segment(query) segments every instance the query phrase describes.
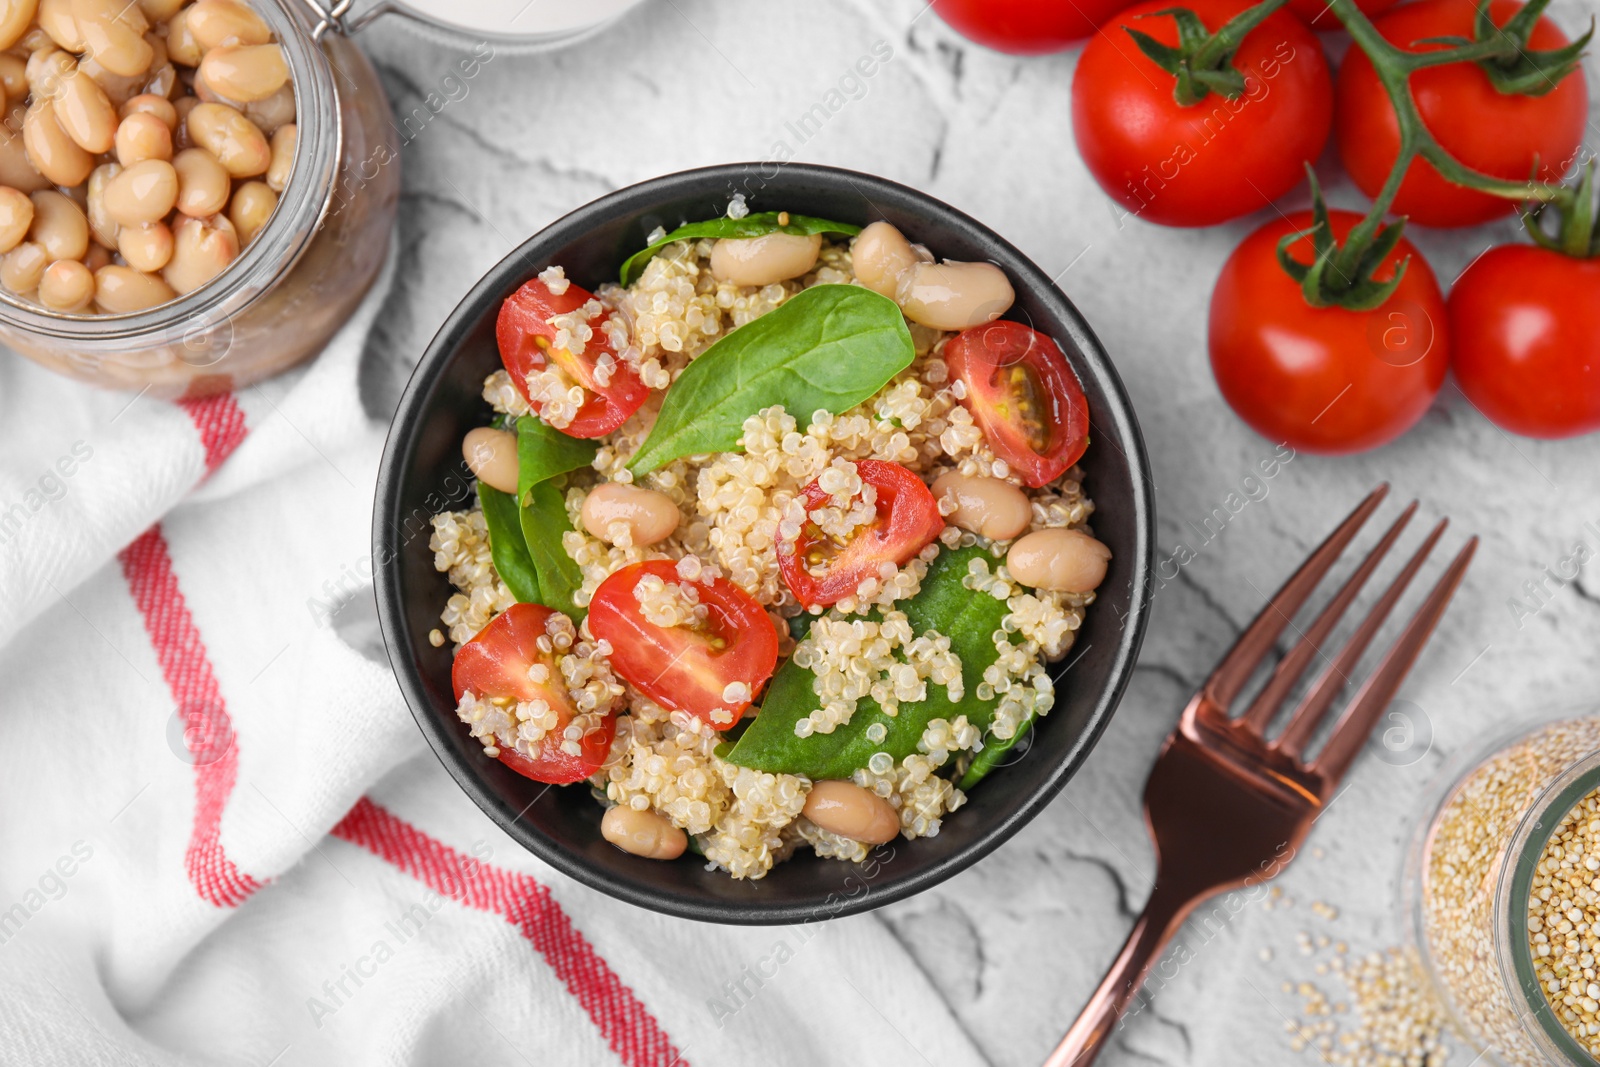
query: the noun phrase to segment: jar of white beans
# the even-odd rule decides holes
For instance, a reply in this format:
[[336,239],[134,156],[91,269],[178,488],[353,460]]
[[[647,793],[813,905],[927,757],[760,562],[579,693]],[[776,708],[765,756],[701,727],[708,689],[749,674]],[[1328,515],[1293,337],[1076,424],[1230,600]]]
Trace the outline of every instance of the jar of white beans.
[[0,0],[0,87],[6,103],[0,125],[0,343],[74,379],[169,397],[190,397],[241,387],[286,369],[316,353],[350,316],[383,266],[398,200],[399,164],[388,103],[372,66],[349,39],[322,26],[302,0]]

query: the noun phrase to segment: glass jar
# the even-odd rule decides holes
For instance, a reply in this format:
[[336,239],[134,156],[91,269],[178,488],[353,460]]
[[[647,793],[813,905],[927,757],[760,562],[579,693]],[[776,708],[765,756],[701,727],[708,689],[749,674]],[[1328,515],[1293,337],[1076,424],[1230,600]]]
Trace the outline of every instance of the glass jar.
[[[1409,852],[1406,871],[1407,907],[1423,966],[1460,1036],[1481,1054],[1476,1063],[1523,1067],[1593,1067],[1597,1062],[1562,1025],[1563,1000],[1574,987],[1580,1001],[1594,973],[1554,993],[1555,1005],[1541,987],[1529,930],[1530,899],[1547,844],[1565,817],[1600,785],[1600,714],[1556,720],[1498,737],[1458,765],[1418,832]],[[1591,910],[1600,906],[1600,871],[1596,871],[1595,888],[1582,890]]]
[[375,69],[350,39],[319,29],[314,13],[298,0],[253,0],[252,6],[266,20],[283,49],[296,95],[297,147],[289,179],[269,222],[224,272],[203,287],[158,307],[125,314],[62,313],[0,290],[0,343],[52,370],[95,385],[143,390],[162,398],[195,397],[242,387],[280,372],[314,355],[353,313],[383,266],[398,204],[399,162],[388,104]]

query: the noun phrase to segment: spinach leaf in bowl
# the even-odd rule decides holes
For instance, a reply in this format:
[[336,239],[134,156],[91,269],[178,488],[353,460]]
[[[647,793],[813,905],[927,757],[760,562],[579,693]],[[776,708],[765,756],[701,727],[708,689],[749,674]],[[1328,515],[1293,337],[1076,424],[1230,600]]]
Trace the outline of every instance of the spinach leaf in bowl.
[[518,491],[515,497],[480,482],[478,492],[488,532],[491,554],[496,571],[519,602],[540,604],[565,613],[580,623],[585,613],[572,598],[582,581],[581,572],[562,545],[562,534],[572,529],[566,513],[563,494],[551,479],[591,464],[598,447],[596,442],[572,438],[547,426],[535,416],[525,416],[515,421],[518,449]]
[[538,578],[539,603],[570,616],[575,623],[581,623],[587,611],[575,604],[574,595],[582,583],[582,574],[577,564],[567,553],[562,542],[564,533],[572,529],[566,510],[563,493],[554,482],[547,480],[532,485],[522,496],[523,504],[520,510],[520,532]]
[[547,425],[535,415],[518,417],[515,424],[518,451],[519,499],[525,506],[528,488],[558,475],[589,466],[598,452],[599,441],[571,437]]
[[[980,699],[976,694],[985,670],[999,659],[993,636],[1009,610],[1006,602],[962,585],[970,560],[990,558],[984,549],[974,547],[941,553],[930,566],[917,595],[898,604],[917,636],[931,629],[948,636],[962,664],[963,694],[959,701],[951,701],[944,686],[929,684],[926,700],[900,703],[897,715],[890,718],[872,698],[862,698],[849,722],[827,734],[815,733],[802,739],[794,734],[794,725],[818,707],[813,672],[787,660],[773,677],[756,718],[738,742],[721,757],[735,764],[769,772],[799,774],[815,779],[847,779],[877,752],[887,752],[896,764],[915,751],[927,724],[937,717],[952,721],[961,714],[981,730],[988,730],[999,698]],[[868,728],[881,722],[887,732],[880,743],[867,737]]]
[[494,568],[518,602],[541,603],[537,571],[531,559],[522,532],[517,499],[479,481],[478,494],[487,529]]
[[620,269],[620,283],[628,287],[642,274],[645,266],[661,249],[676,241],[705,238],[752,238],[778,232],[796,235],[833,234],[853,236],[861,231],[859,226],[784,212],[761,212],[734,219],[725,216],[683,225],[629,257]]
[[804,428],[818,409],[840,414],[871,397],[913,361],[915,349],[903,315],[895,302],[873,291],[854,285],[817,285],[802,291],[775,309],[729,333],[691,362],[667,391],[654,427],[627,467],[636,477],[682,456],[739,450],[744,420],[769,407],[780,404]]

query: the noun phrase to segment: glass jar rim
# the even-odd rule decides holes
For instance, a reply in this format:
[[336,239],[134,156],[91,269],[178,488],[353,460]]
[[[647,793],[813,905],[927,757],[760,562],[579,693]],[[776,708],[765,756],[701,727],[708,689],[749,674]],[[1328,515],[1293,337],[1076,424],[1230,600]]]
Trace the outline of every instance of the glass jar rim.
[[59,312],[34,304],[0,288],[0,321],[11,327],[81,347],[90,355],[95,349],[156,344],[185,345],[190,337],[211,332],[242,310],[294,266],[319,228],[333,198],[342,145],[342,119],[332,62],[311,35],[306,8],[299,0],[264,0],[255,5],[282,47],[295,93],[296,147],[289,177],[267,224],[233,262],[215,278],[189,293],[146,310],[111,314]]
[[1560,1023],[1537,978],[1529,940],[1528,909],[1534,874],[1547,846],[1563,819],[1587,796],[1600,788],[1600,752],[1593,753],[1574,763],[1542,789],[1519,822],[1507,853],[1509,861],[1498,880],[1494,910],[1495,940],[1506,985],[1521,992],[1528,1010],[1519,1018],[1525,1031],[1546,1041],[1572,1064],[1592,1065],[1600,1062],[1574,1039]]

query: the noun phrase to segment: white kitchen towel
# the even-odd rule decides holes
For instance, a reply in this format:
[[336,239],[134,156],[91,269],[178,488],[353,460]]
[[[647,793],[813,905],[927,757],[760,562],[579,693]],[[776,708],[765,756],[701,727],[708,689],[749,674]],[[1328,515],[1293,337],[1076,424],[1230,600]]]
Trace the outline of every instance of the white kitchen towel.
[[87,388],[0,353],[0,891],[0,1062],[7,1064],[628,1064],[981,1064],[984,1060],[890,928],[870,915],[798,929],[734,929],[673,920],[619,903],[571,882],[525,853],[464,798],[424,746],[372,635],[369,533],[373,483],[387,427],[364,414],[357,385],[362,349],[387,280],[314,364],[237,394],[178,405]]

